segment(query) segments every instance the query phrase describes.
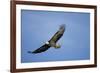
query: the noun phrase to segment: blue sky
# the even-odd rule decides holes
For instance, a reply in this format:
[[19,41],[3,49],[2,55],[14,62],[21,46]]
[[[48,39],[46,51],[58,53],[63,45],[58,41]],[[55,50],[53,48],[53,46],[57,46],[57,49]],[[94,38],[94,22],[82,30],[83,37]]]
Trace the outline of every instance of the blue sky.
[[[22,63],[33,62],[39,62],[56,61],[64,61],[81,60],[85,60],[90,59],[90,15],[89,13],[71,12],[64,12],[48,11],[30,10],[21,10],[21,61]],[[52,47],[46,51],[42,53],[36,54],[31,54],[26,52],[35,50],[40,47],[47,41],[56,33],[59,28],[59,26],[62,24],[66,24],[66,29],[64,34],[60,40],[59,39],[58,43],[61,44],[61,48],[57,49],[56,49]]]

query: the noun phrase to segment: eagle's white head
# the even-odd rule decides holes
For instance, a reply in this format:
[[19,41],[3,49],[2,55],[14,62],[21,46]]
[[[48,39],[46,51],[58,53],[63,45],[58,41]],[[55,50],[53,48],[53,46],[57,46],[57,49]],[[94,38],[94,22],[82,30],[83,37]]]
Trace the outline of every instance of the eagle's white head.
[[48,40],[45,44],[49,45],[49,44]]

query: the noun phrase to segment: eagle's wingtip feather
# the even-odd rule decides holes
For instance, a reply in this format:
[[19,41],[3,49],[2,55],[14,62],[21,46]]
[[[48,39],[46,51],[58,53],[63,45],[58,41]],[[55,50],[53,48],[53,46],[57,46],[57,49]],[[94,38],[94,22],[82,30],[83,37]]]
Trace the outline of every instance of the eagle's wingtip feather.
[[65,29],[66,28],[66,24],[62,24],[61,26],[60,24],[60,29]]
[[37,54],[37,52],[28,51],[28,53],[33,54]]

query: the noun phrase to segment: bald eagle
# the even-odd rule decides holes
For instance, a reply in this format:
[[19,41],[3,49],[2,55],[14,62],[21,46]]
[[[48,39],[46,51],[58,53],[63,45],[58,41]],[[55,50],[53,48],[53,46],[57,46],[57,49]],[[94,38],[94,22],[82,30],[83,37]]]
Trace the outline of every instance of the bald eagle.
[[44,52],[50,48],[51,47],[58,48],[62,47],[58,44],[57,43],[57,42],[63,35],[65,31],[65,24],[61,24],[63,25],[60,25],[60,27],[58,31],[56,32],[52,38],[39,48],[33,51],[28,51],[28,53],[36,53],[34,54],[39,53],[40,53]]

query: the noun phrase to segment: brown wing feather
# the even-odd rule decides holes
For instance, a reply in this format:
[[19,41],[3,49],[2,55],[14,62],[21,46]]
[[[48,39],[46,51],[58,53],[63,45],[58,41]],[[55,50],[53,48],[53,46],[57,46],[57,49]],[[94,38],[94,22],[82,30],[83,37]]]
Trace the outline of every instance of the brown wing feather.
[[54,35],[50,40],[49,42],[55,42],[55,43],[62,37],[65,30],[65,25],[61,25],[60,28]]
[[49,49],[51,47],[49,45],[45,44],[44,45],[34,51],[31,52],[30,50],[28,53],[40,53],[45,51]]

